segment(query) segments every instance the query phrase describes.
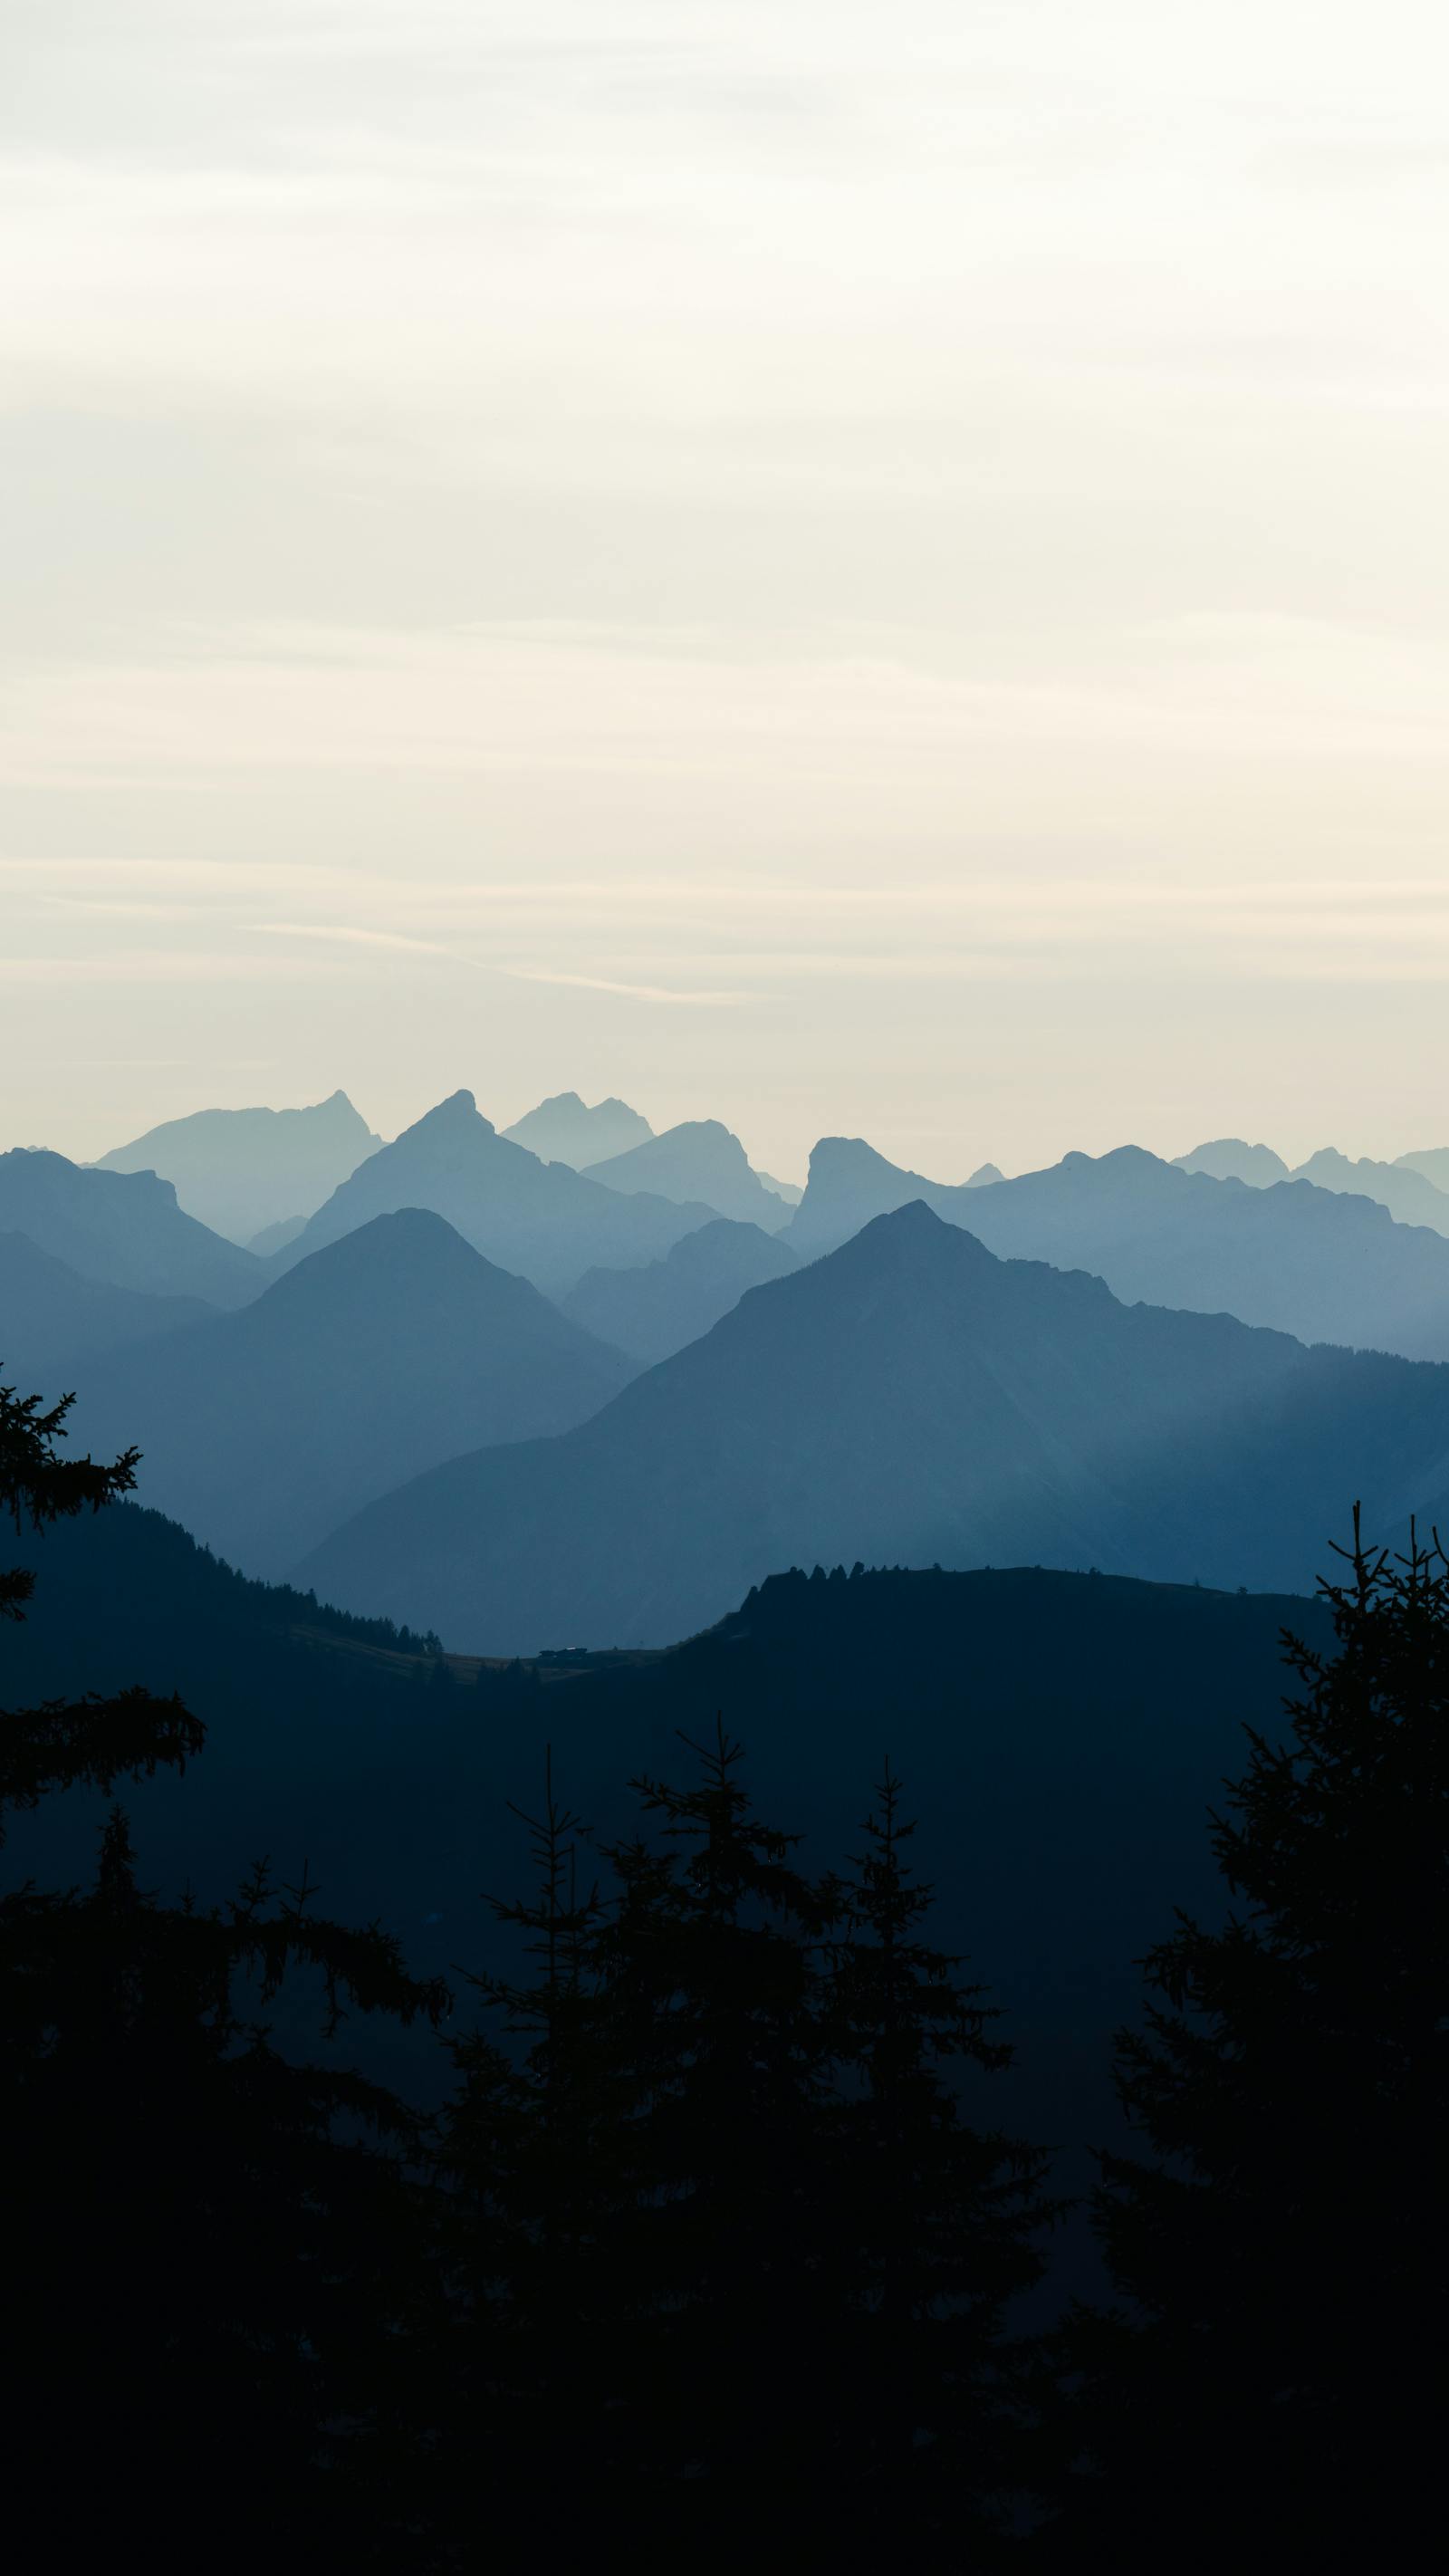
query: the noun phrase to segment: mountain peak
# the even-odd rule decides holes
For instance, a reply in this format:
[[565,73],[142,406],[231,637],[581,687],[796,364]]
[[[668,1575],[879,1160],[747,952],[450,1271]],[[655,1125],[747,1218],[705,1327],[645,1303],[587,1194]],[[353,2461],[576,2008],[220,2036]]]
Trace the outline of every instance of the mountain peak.
[[490,1136],[495,1133],[492,1123],[478,1111],[474,1094],[468,1088],[460,1088],[437,1104],[405,1130],[398,1141],[420,1137],[437,1138],[464,1134],[477,1129]]

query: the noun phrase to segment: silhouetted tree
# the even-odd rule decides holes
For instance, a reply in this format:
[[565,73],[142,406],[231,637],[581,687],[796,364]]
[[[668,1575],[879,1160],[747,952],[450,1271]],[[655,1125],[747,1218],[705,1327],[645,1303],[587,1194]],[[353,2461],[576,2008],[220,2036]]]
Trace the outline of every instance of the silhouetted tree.
[[917,1828],[900,1814],[900,1784],[887,1766],[841,1893],[843,1923],[833,1942],[829,2010],[844,2086],[831,2157],[820,2181],[853,2269],[851,2313],[836,2346],[840,2447],[831,2487],[849,2530],[876,2540],[884,2555],[908,2547],[914,2562],[959,2565],[967,2537],[978,2555],[1038,2474],[1025,2358],[1004,2333],[1007,2304],[1036,2283],[1043,2269],[1039,2241],[1054,2212],[1044,2193],[1046,2157],[965,2117],[961,2079],[997,2073],[1010,2062],[1011,2048],[989,2034],[998,2014],[960,1974],[962,1962],[924,1937],[934,1891],[912,1873],[907,1848]]
[[507,2532],[517,2544],[536,2523],[540,2480],[556,2483],[559,2456],[568,2461],[567,2487],[552,2496],[551,2529],[579,2537],[596,2528],[602,2495],[621,2468],[620,2350],[634,2298],[630,2270],[630,2083],[615,2046],[599,1951],[606,1907],[593,1876],[580,1880],[582,1822],[556,1798],[549,1754],[541,1814],[512,1809],[528,1833],[535,1887],[526,1899],[488,1899],[495,1919],[521,1936],[525,1976],[470,1975],[501,2036],[483,2026],[448,2043],[459,2082],[444,2116],[438,2162],[449,2191],[442,2220],[452,2299],[444,2377],[454,2527],[478,2540]]
[[[112,1808],[91,1888],[43,1892],[27,1881],[0,1894],[0,2125],[6,2156],[5,2327],[9,2360],[7,2529],[55,2557],[136,2543],[156,2568],[253,2565],[264,2541],[304,2550],[344,2543],[358,2560],[387,2556],[406,2517],[404,2360],[420,2292],[412,2117],[384,2090],[334,2066],[293,2064],[272,2046],[264,2017],[289,1973],[313,1977],[329,2034],[349,2005],[410,2020],[442,2013],[444,1989],[410,1979],[390,1937],[316,1919],[309,1884],[275,1891],[263,1866],[228,1907],[166,1906],[139,1887],[126,1817]],[[180,1703],[131,1693],[8,1713],[0,1721],[0,1807],[33,1808],[43,1796],[181,1765],[202,1746],[202,1726]],[[106,1503],[131,1488],[135,1452],[107,1466],[57,1456],[69,1400],[49,1410],[0,1389],[0,1500],[19,1528]],[[0,1604],[22,1617],[34,1574],[0,1576]]]
[[818,2529],[820,2468],[827,2455],[828,2331],[839,2320],[838,2245],[827,2224],[819,2184],[829,2102],[828,2041],[819,2016],[817,1950],[834,1898],[795,1867],[795,1838],[760,1820],[740,1779],[741,1750],[718,1727],[713,1744],[695,1747],[701,1778],[684,1789],[648,1776],[632,1783],[660,1839],[634,1839],[609,1851],[621,1889],[601,1952],[610,1996],[612,2043],[639,2106],[631,2127],[641,2195],[630,2251],[640,2305],[629,2388],[641,2495],[653,2499],[678,2544],[745,2542],[768,2495],[775,2537]]
[[1417,2565],[1442,2526],[1442,2392],[1438,2356],[1445,2285],[1446,1975],[1449,1953],[1449,1564],[1437,1545],[1398,1557],[1364,1546],[1356,1514],[1346,1579],[1324,1583],[1338,1642],[1329,1656],[1284,1639],[1297,1684],[1285,1746],[1251,1735],[1248,1767],[1212,1826],[1218,1860],[1239,1907],[1219,1930],[1185,1918],[1145,1962],[1153,1995],[1143,2029],[1120,2039],[1119,2090],[1157,2159],[1103,2158],[1101,2237],[1124,2310],[1077,2326],[1084,2445],[1094,2473],[1069,2518],[1072,2549],[1108,2533],[1120,2565],[1242,2550],[1287,2564]]

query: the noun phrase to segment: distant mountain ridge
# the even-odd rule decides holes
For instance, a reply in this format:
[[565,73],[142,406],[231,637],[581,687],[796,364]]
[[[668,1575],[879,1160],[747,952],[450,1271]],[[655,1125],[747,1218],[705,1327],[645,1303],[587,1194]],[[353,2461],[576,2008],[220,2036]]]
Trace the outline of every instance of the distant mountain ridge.
[[267,1227],[310,1215],[346,1176],[381,1144],[340,1088],[322,1103],[302,1108],[207,1109],[164,1123],[98,1159],[95,1169],[123,1172],[153,1170],[175,1185],[179,1205],[214,1230],[242,1244]]
[[1234,1178],[1258,1189],[1290,1178],[1289,1166],[1273,1149],[1262,1143],[1250,1144],[1238,1138],[1226,1138],[1202,1144],[1187,1154],[1173,1158],[1174,1167],[1219,1179]]
[[0,1155],[0,1232],[15,1231],[83,1277],[162,1297],[193,1296],[222,1308],[243,1304],[266,1284],[266,1272],[253,1256],[181,1210],[173,1184],[148,1171],[121,1173],[80,1166],[47,1149],[16,1149]]
[[1417,1171],[1445,1193],[1449,1195],[1449,1146],[1405,1153],[1395,1158],[1395,1168]]
[[1360,1495],[1381,1531],[1449,1496],[1449,1370],[1301,1345],[1220,1316],[1121,1305],[1097,1277],[995,1258],[980,1242],[913,1202],[801,1271],[751,1291],[709,1334],[649,1371],[592,1420],[560,1439],[457,1460],[364,1510],[305,1562],[296,1578],[349,1607],[426,1620],[456,1647],[530,1653],[547,1637],[591,1646],[657,1644],[705,1626],[772,1567],[796,1562],[1097,1565],[1160,1579],[1309,1588],[1317,1571],[1326,1498]]
[[502,1132],[507,1139],[523,1146],[544,1161],[561,1161],[576,1169],[625,1152],[651,1138],[653,1131],[648,1120],[615,1096],[587,1106],[578,1093],[570,1091],[546,1099]]
[[796,1258],[779,1236],[751,1224],[721,1219],[685,1235],[661,1261],[631,1270],[597,1268],[588,1272],[563,1302],[564,1313],[647,1366],[666,1358],[712,1328],[748,1289],[796,1268]]
[[557,1162],[544,1164],[524,1146],[500,1136],[478,1111],[472,1092],[460,1089],[361,1165],[313,1216],[301,1234],[272,1257],[272,1271],[287,1267],[375,1216],[405,1207],[430,1208],[487,1259],[530,1280],[548,1296],[564,1297],[586,1270],[597,1265],[632,1266],[660,1256],[682,1235],[716,1216],[713,1206],[679,1204],[658,1195],[625,1196]]
[[38,1388],[67,1391],[78,1385],[88,1365],[115,1348],[162,1336],[218,1311],[197,1297],[155,1295],[84,1276],[21,1234],[0,1233],[0,1375],[26,1392]]
[[861,1140],[823,1139],[812,1154],[809,1186],[784,1239],[807,1260],[841,1242],[872,1217],[918,1198],[948,1223],[964,1226],[999,1255],[1091,1270],[1122,1299],[1206,1313],[1224,1313],[1313,1342],[1326,1341],[1420,1359],[1449,1359],[1449,1242],[1428,1228],[1399,1226],[1378,1203],[1297,1180],[1263,1188],[1186,1171],[1130,1145],[1098,1158],[1072,1153],[1056,1165],[978,1189],[933,1183],[898,1169]]
[[740,1140],[718,1120],[686,1121],[622,1154],[588,1166],[587,1177],[619,1192],[653,1191],[682,1203],[705,1202],[723,1216],[774,1231],[789,1221],[788,1207],[751,1167]]
[[1449,1197],[1429,1176],[1411,1166],[1387,1163],[1366,1157],[1354,1160],[1331,1148],[1321,1149],[1295,1170],[1291,1177],[1337,1193],[1364,1196],[1387,1208],[1397,1224],[1425,1226],[1449,1236]]
[[440,1216],[413,1208],[376,1218],[295,1266],[241,1313],[211,1318],[158,1342],[96,1360],[82,1384],[75,1434],[99,1450],[136,1441],[143,1451],[138,1494],[251,1575],[278,1575],[367,1498],[446,1458],[486,1443],[534,1438],[568,1429],[615,1395],[633,1373],[630,1363],[560,1314],[533,1286],[486,1263]]

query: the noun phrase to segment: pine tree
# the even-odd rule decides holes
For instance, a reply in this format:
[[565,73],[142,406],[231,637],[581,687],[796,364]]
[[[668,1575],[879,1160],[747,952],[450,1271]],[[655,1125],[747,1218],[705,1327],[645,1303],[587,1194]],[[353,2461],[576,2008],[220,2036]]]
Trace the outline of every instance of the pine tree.
[[444,2242],[455,2294],[447,2415],[453,2467],[467,2466],[450,2508],[460,2529],[523,2537],[537,2513],[540,2481],[551,2481],[561,2450],[570,2462],[569,2492],[553,2497],[554,2536],[571,2528],[571,2497],[580,2507],[577,2537],[590,2528],[621,2459],[620,2347],[629,2315],[630,2091],[612,2037],[599,1952],[607,1908],[593,1876],[580,1883],[584,1824],[556,1796],[548,1751],[541,1813],[511,1808],[527,1833],[535,1879],[529,1898],[488,1900],[495,1920],[521,1937],[526,1976],[470,1975],[494,2022],[448,2044],[459,2081],[445,2116],[438,2161],[449,2192]]
[[1445,2289],[1446,1973],[1449,1961],[1449,1564],[1437,1544],[1396,1557],[1364,1546],[1356,1513],[1346,1578],[1324,1584],[1337,1638],[1332,1655],[1284,1639],[1298,1688],[1286,1702],[1292,1740],[1276,1748],[1251,1732],[1248,1766],[1212,1827],[1218,1861],[1238,1908],[1218,1930],[1185,1918],[1145,1962],[1152,2002],[1143,2029],[1120,2037],[1119,2085],[1127,2112],[1155,2151],[1155,2162],[1105,2156],[1099,2227],[1123,2310],[1079,2326],[1076,2356],[1087,2371],[1082,2433],[1098,2479],[1076,2506],[1075,2529],[1108,2528],[1128,2564],[1158,2563],[1183,2525],[1204,2554],[1251,2530],[1255,2548],[1300,2563],[1417,2564],[1442,2516],[1442,2397],[1437,2351]]
[[957,2564],[968,2533],[978,2556],[1035,2473],[1023,2357],[1004,2333],[1007,2304],[1036,2283],[1043,2269],[1038,2240],[1054,2213],[1044,2194],[1046,2157],[966,2118],[961,2083],[1004,2070],[1012,2050],[990,2032],[999,2017],[979,1985],[961,1981],[961,1960],[932,1946],[924,1935],[935,1892],[913,1874],[907,1849],[917,1828],[901,1814],[901,1786],[887,1764],[842,1896],[828,2007],[844,2086],[828,2176],[834,2222],[855,2263],[849,2324],[837,2343],[840,2447],[833,2485],[847,2528],[889,2550],[908,2546],[916,2562]]
[[[38,2544],[58,2563],[139,2531],[155,2568],[248,2566],[285,2531],[299,2552],[341,2543],[359,2563],[393,2563],[411,2473],[405,2357],[418,2327],[416,2123],[388,2092],[334,2065],[295,2065],[272,2046],[265,2017],[287,1976],[312,1978],[329,2036],[348,2008],[437,2021],[445,1991],[409,1978],[391,1938],[318,1919],[309,1882],[276,1890],[263,1866],[228,1906],[166,1905],[140,1887],[126,1815],[111,1809],[91,1888],[43,1891],[27,1881],[0,1894],[0,2129],[6,2141],[5,2322],[9,2356],[7,2533],[20,2559]],[[134,1691],[0,1717],[0,1816],[58,1794],[183,1765],[203,1747],[203,1727],[181,1704]],[[105,1504],[131,1488],[134,1452],[107,1466],[57,1457],[69,1400],[49,1410],[0,1389],[0,1499],[18,1528]],[[34,1574],[0,1575],[0,1607],[23,1617]]]
[[797,1839],[757,1817],[740,1775],[742,1751],[718,1725],[713,1744],[693,1745],[701,1776],[688,1788],[645,1776],[631,1784],[658,1839],[639,1837],[610,1850],[621,1892],[603,1949],[615,2046],[639,2106],[632,2128],[641,2192],[633,2259],[641,2301],[632,2396],[641,2491],[664,2495],[664,2527],[687,2545],[746,2543],[768,2496],[777,2538],[818,2529],[830,2325],[838,2314],[837,2246],[826,2223],[818,2182],[829,2107],[828,2043],[818,2011],[818,1948],[835,1900],[828,1884],[814,1885],[794,1863]]

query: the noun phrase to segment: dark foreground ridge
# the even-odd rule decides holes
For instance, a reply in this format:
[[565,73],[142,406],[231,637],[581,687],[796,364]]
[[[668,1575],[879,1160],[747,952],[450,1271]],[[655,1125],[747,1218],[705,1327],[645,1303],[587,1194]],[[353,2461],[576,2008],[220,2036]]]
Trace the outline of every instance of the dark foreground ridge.
[[[571,2551],[626,2525],[636,2558],[744,2563],[761,2529],[796,2563],[1047,2566],[1218,2564],[1250,2528],[1270,2555],[1418,2563],[1437,2510],[1437,2399],[1414,2327],[1442,2295],[1444,1779],[1449,1560],[1363,1547],[1318,1604],[1016,1569],[972,1575],[800,1573],[761,1585],[715,1633],[629,1671],[595,1659],[458,1676],[431,1639],[375,1634],[230,1576],[153,1515],[117,1508],[135,1467],[61,1457],[66,1415],[0,1389],[0,1502],[44,1572],[0,1570],[0,1609],[24,1701],[0,1720],[0,1820],[14,1837],[0,1910],[0,2111],[18,2166],[6,2320],[27,2365],[11,2402],[12,2524],[64,2561],[143,2521],[157,2570],[252,2567],[279,2531],[301,2559],[449,2574],[488,2548],[516,2557],[548,2527]],[[325,1850],[384,1865],[394,1919],[344,1908]],[[302,1857],[227,1865],[263,1799]],[[416,1956],[421,1869],[453,1990]],[[728,1692],[760,1754],[695,1708]],[[1287,1710],[1269,1714],[1275,1641],[1293,1676]],[[343,1685],[323,1709],[302,1665]]]

